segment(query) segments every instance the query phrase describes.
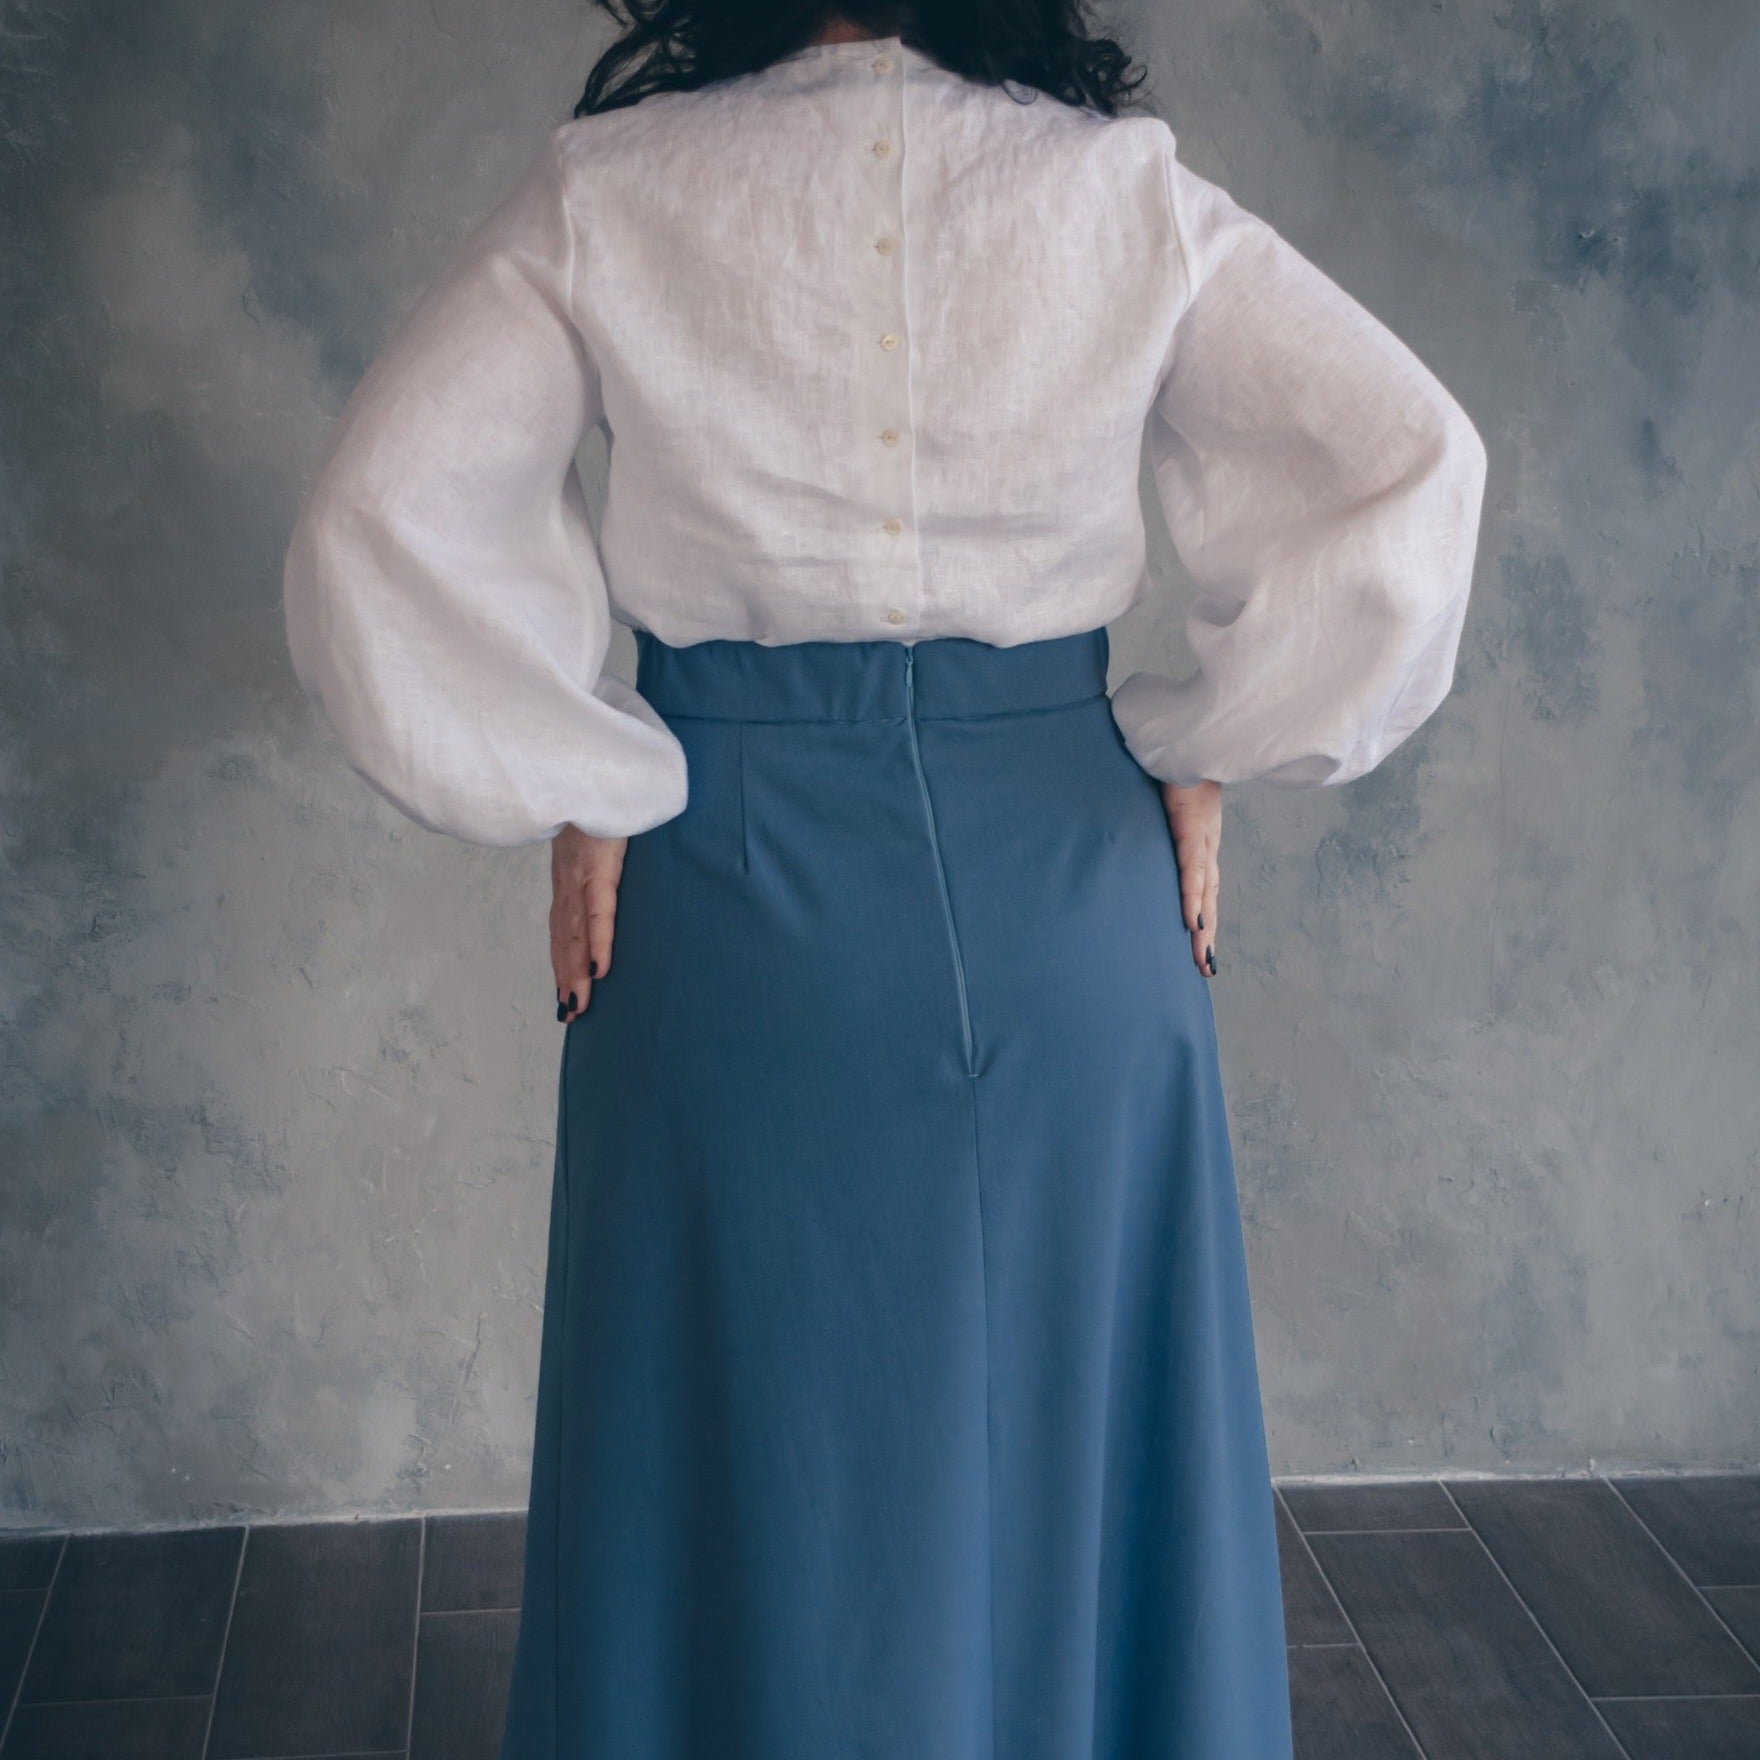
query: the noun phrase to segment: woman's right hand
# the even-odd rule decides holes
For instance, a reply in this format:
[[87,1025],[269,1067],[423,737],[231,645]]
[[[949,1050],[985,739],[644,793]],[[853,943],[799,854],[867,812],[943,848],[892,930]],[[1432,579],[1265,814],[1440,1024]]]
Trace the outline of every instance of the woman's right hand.
[[1219,851],[1222,815],[1222,784],[1207,779],[1187,788],[1163,782],[1161,792],[1175,848],[1180,885],[1183,920],[1191,936],[1193,958],[1206,978],[1216,975],[1215,947],[1219,885]]
[[556,835],[551,846],[553,895],[549,918],[552,965],[556,984],[559,1022],[570,1022],[588,1007],[593,981],[609,972],[619,885],[628,838],[597,838],[569,825]]

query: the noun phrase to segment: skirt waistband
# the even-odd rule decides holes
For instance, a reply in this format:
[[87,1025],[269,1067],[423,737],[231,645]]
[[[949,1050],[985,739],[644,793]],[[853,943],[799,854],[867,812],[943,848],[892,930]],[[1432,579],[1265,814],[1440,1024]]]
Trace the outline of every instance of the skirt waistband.
[[662,716],[749,721],[843,721],[898,720],[912,712],[919,718],[967,718],[1055,707],[1105,695],[1110,648],[1105,627],[1070,635],[1001,646],[966,637],[921,638],[913,644],[887,639],[766,644],[751,640],[713,639],[683,646],[670,646],[645,629],[634,630],[638,657],[636,689]]

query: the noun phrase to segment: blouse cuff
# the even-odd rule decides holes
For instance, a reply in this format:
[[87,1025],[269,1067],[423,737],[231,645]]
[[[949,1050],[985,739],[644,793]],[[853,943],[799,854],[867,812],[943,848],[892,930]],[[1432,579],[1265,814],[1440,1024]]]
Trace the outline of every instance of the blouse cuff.
[[1179,681],[1144,670],[1129,674],[1111,693],[1112,713],[1124,743],[1137,763],[1155,780],[1187,788],[1207,780],[1229,785],[1248,781],[1292,788],[1309,788],[1340,784],[1367,772],[1384,755],[1369,742],[1342,734],[1333,742],[1310,741],[1314,750],[1264,765],[1255,755],[1190,738],[1185,732],[1204,718],[1203,698],[1212,684],[1202,673]]

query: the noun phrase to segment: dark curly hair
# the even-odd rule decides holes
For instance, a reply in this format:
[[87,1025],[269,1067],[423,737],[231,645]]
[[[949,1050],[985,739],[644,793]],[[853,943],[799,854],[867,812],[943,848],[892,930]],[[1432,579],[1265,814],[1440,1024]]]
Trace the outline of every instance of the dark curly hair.
[[593,67],[574,116],[630,106],[655,92],[696,89],[717,80],[755,71],[808,44],[826,22],[840,17],[874,35],[897,35],[947,68],[980,82],[1030,87],[1070,104],[1114,115],[1133,103],[1146,74],[1111,37],[1089,35],[1081,0],[874,0],[595,0],[624,30]]

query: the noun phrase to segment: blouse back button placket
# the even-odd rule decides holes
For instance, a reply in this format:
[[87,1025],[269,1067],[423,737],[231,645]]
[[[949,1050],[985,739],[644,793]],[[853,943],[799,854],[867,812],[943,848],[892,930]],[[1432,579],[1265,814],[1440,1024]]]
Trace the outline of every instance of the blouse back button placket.
[[[899,242],[896,232],[888,232],[874,239],[874,249],[882,257],[889,257],[897,250]],[[894,606],[884,612],[885,622],[896,627],[908,622],[908,614],[902,607]],[[896,428],[886,427],[879,431],[878,437],[883,445],[893,449],[900,444],[901,434]],[[879,347],[888,351],[898,350],[902,336],[889,330],[878,337]],[[873,141],[871,150],[876,158],[887,158],[893,149],[890,139],[881,136]],[[877,76],[891,71],[894,62],[888,55],[883,54],[876,57],[870,64]],[[896,516],[885,519],[882,525],[883,532],[895,537],[903,532],[903,522]]]

